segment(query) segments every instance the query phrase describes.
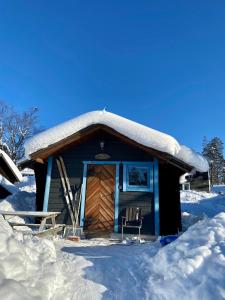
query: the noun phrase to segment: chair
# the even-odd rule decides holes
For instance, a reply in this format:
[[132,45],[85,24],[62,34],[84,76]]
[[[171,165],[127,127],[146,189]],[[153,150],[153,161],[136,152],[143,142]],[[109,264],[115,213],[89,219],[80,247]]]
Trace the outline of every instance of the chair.
[[125,212],[125,216],[122,216],[122,239],[123,241],[124,232],[124,228],[137,228],[138,230],[138,237],[140,241],[140,231],[142,227],[142,221],[143,219],[141,215],[141,209],[137,207],[128,207]]

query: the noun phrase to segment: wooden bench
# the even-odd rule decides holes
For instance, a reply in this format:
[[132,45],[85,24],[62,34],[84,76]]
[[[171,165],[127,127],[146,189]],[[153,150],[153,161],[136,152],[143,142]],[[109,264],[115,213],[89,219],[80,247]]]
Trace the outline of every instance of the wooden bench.
[[[24,234],[33,234],[31,235],[42,237],[50,235],[55,235],[60,231],[64,229],[65,225],[63,224],[56,224],[56,217],[61,213],[59,212],[53,212],[31,211],[6,211],[0,210],[0,214],[4,217],[13,228],[19,226],[35,227],[38,228],[38,232],[28,231],[23,231]],[[9,217],[27,217],[40,218],[41,220],[40,224],[30,223],[24,223],[10,222]],[[51,223],[46,224],[49,219]],[[8,216],[7,220],[6,216]]]

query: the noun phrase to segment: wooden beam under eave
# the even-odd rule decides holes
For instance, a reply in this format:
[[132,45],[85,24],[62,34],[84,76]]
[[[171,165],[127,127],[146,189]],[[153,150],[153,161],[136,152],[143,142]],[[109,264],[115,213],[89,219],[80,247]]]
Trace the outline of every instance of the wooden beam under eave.
[[41,158],[36,158],[35,161],[39,163],[44,164],[45,163],[43,159]]
[[89,135],[98,130],[101,127],[98,125],[94,126],[91,126],[80,131],[60,141],[55,143],[56,144],[51,145],[46,148],[39,150],[35,153],[31,154],[31,158],[34,160],[38,159],[36,158],[46,159],[50,156],[54,155],[67,147],[74,145],[88,135]]
[[[122,141],[130,145],[143,150],[159,160],[159,162],[163,163],[169,163],[186,172],[191,170],[192,168],[191,166],[175,158],[168,154],[154,149],[143,145],[125,136],[113,129],[105,125],[100,124],[96,125],[92,125],[60,141],[55,143],[56,144],[51,145],[44,149],[42,149],[31,155],[31,159],[44,164],[44,161],[50,156],[58,154],[63,149],[67,149],[70,147],[74,146],[78,143],[83,141],[89,137],[92,134],[98,130],[101,129],[108,133],[113,135]],[[43,161],[38,161],[39,159]]]

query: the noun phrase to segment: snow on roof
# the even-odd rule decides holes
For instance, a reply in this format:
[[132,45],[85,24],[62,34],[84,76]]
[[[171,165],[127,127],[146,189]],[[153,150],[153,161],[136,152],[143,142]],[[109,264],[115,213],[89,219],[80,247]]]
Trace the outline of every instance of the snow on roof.
[[93,111],[79,116],[64,123],[58,125],[36,135],[27,141],[25,148],[25,154],[28,159],[31,154],[43,149],[72,135],[77,132],[90,126],[99,124],[107,126],[113,129],[119,133],[143,145],[156,150],[167,153],[197,169],[198,170],[203,172],[208,170],[208,161],[199,154],[187,147],[179,144],[178,141],[171,136],[135,122],[115,114],[104,111]]
[[4,177],[1,174],[0,177],[0,185],[5,189],[12,194],[13,194],[19,191],[19,190],[15,185],[10,182]]
[[190,173],[186,173],[182,175],[181,175],[179,179],[179,183],[182,184],[186,183],[187,181],[186,177],[189,176]]
[[2,157],[4,159],[8,166],[11,170],[14,175],[17,179],[19,181],[23,180],[22,179],[22,175],[17,167],[10,157],[2,150],[0,148],[0,157]]

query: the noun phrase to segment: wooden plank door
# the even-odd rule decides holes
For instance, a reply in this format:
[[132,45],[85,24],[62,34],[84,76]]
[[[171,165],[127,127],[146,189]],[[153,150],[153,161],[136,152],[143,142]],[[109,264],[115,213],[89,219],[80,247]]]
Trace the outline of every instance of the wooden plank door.
[[88,165],[87,187],[86,191],[85,214],[85,228],[88,232],[93,233],[102,231],[113,232],[114,224],[114,202],[115,182],[116,166],[112,165]]

